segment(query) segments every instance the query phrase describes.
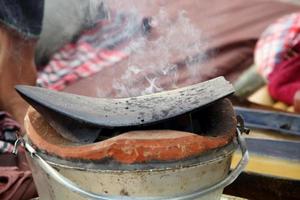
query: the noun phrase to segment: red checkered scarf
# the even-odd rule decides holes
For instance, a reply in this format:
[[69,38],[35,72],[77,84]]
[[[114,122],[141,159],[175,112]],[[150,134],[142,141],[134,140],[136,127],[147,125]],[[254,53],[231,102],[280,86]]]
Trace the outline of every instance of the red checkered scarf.
[[296,45],[300,40],[300,13],[295,13],[288,15],[281,18],[271,25],[264,31],[256,45],[255,54],[255,63],[258,67],[258,70],[261,75],[267,79],[271,72],[275,70],[277,65],[281,63],[284,59],[284,57],[292,47]]
[[111,66],[128,56],[132,49],[128,47],[131,40],[138,37],[141,32],[140,30],[142,26],[140,18],[135,15],[129,14],[114,14],[110,19],[98,21],[94,26],[82,32],[76,41],[71,43],[67,44],[56,53],[53,56],[51,60],[38,75],[37,85],[43,87],[56,90],[62,90],[68,85],[77,81],[82,78],[84,78],[96,73],[106,67]]

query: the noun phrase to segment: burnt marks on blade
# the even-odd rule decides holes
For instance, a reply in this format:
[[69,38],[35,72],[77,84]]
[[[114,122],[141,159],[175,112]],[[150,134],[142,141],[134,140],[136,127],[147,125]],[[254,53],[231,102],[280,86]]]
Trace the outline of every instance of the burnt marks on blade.
[[[173,90],[136,97],[116,99],[102,98],[95,98],[54,91],[42,88],[26,86],[18,86],[16,89],[28,103],[32,105],[40,114],[44,116],[54,129],[60,132],[58,129],[63,129],[66,134],[70,135],[74,134],[73,125],[75,123],[86,130],[78,132],[77,139],[81,139],[80,134],[92,133],[89,138],[92,139],[99,134],[98,128],[102,130],[107,129],[129,127],[135,127],[155,124],[191,112],[198,110],[200,108],[227,96],[234,92],[233,86],[222,77],[212,79],[212,80]],[[66,121],[70,123],[63,123]]]

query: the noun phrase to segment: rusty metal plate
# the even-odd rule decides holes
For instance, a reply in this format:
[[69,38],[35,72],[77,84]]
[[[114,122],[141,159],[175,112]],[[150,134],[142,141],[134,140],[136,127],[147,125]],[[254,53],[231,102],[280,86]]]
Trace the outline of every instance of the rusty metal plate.
[[16,89],[23,98],[39,112],[40,112],[53,127],[65,137],[64,133],[68,134],[67,138],[76,141],[85,142],[89,142],[96,139],[102,127],[108,128],[134,126],[144,125],[172,118],[179,115],[192,111],[231,94],[234,92],[233,86],[221,76],[211,80],[186,87],[168,91],[142,96],[127,98],[114,99],[104,98],[96,98],[83,96],[61,92],[54,91],[42,88],[22,85],[16,86]]

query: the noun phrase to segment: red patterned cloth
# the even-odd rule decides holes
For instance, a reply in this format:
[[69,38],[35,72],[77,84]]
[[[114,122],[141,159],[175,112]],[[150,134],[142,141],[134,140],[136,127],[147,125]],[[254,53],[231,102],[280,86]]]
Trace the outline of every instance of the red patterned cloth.
[[289,49],[296,45],[300,40],[300,13],[292,13],[294,14],[287,15],[279,19],[274,23],[267,28],[260,37],[259,41],[257,43],[255,50],[255,63],[258,67],[259,73],[268,80],[269,76],[272,71],[276,70],[277,65],[284,61],[285,55],[288,53]]
[[141,32],[142,25],[141,20],[137,15],[121,14],[115,14],[107,20],[99,20],[95,25],[81,33],[75,42],[67,44],[56,53],[53,56],[50,62],[45,66],[40,68],[44,69],[38,73],[37,85],[43,87],[56,90],[63,90],[67,85],[96,73],[105,67],[111,66],[128,56],[132,50],[129,44],[133,38],[137,39]]
[[267,79],[269,91],[273,99],[284,102],[289,105],[292,105],[294,101],[294,97],[297,91],[300,91],[300,13],[293,13],[295,14],[288,15],[281,18],[267,28],[260,38],[256,46],[255,53],[255,62],[258,67],[258,70],[261,75]]
[[276,66],[276,70],[273,71],[269,76],[269,81],[268,86],[270,94],[274,99],[279,100],[286,103],[290,105],[292,105],[294,101],[294,97],[297,91],[300,91],[300,41],[293,49],[294,52],[299,54],[297,56],[295,55],[294,57],[282,62]]

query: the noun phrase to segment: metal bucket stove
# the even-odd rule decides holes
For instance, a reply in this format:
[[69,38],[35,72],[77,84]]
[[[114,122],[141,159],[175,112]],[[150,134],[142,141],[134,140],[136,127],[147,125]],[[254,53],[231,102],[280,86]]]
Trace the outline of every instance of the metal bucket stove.
[[[244,168],[248,160],[248,154],[230,101],[225,98],[233,92],[232,86],[222,77],[206,82],[180,89],[133,98],[119,99],[99,99],[56,92],[38,88],[21,86],[16,89],[35,109],[30,108],[25,119],[25,125],[28,137],[24,142],[38,192],[42,200],[53,199],[101,199],[105,200],[118,199],[178,199],[220,199],[224,187],[233,182]],[[229,173],[232,154],[239,145],[243,155],[242,159],[236,168]],[[64,104],[58,103],[65,100]]]

